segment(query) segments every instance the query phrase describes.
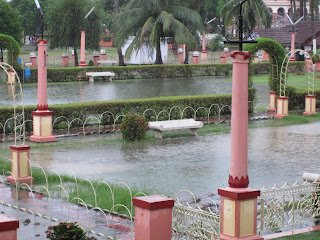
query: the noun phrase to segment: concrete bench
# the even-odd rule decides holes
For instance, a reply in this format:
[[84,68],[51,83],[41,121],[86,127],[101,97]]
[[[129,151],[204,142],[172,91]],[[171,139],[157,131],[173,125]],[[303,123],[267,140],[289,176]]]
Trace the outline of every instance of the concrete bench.
[[155,134],[155,138],[162,138],[162,132],[166,131],[179,130],[190,129],[190,135],[194,136],[198,136],[196,130],[203,127],[203,122],[199,121],[195,121],[194,119],[180,119],[182,120],[177,120],[157,121],[152,121],[148,123],[148,127],[153,130],[154,130]]
[[117,62],[115,61],[97,61],[98,64],[103,66],[112,65],[113,66],[117,64]]
[[87,76],[89,77],[89,82],[94,82],[93,77],[108,77],[108,81],[112,82],[110,81],[112,81],[112,77],[116,76],[115,75],[115,73],[111,72],[87,72],[86,75]]

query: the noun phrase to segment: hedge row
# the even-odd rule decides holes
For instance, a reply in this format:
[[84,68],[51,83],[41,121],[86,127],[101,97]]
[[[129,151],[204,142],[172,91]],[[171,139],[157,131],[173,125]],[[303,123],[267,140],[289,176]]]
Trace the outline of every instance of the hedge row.
[[[86,80],[86,72],[101,72],[108,71],[113,72],[117,75],[113,78],[118,80],[123,79],[161,78],[189,77],[204,76],[230,76],[232,73],[232,63],[228,64],[206,64],[174,65],[142,65],[120,66],[110,66],[88,67],[83,67],[49,68],[47,71],[48,82],[62,82],[81,81]],[[253,63],[252,74],[269,73],[270,63]],[[37,68],[33,68],[31,71],[31,77],[25,81],[28,83],[37,83]],[[289,66],[303,70],[304,66],[304,62],[292,62]],[[23,74],[22,70],[17,72],[22,80]]]
[[[189,106],[196,110],[201,107],[209,109],[212,104],[217,104],[221,107],[225,105],[231,106],[231,94],[226,94],[224,95],[187,96],[164,97],[156,98],[115,101],[95,102],[78,103],[55,105],[49,106],[50,110],[54,112],[54,118],[61,116],[63,116],[69,119],[69,121],[78,118],[83,121],[90,117],[98,117],[98,115],[108,111],[112,113],[114,117],[125,114],[130,112],[134,112],[142,114],[146,109],[154,109],[157,114],[163,110],[169,112],[172,107],[177,106],[181,109],[173,108],[171,115],[171,119],[180,119],[180,111]],[[0,123],[4,124],[6,120],[13,116],[13,107],[0,107]],[[37,110],[35,106],[27,106],[25,109],[25,120],[32,120],[31,111]],[[113,124],[114,119],[106,113],[102,120],[102,125]],[[184,111],[184,118],[191,118],[195,115],[192,109],[189,108]],[[155,113],[152,111],[147,111],[145,115],[148,120],[155,120]],[[207,118],[207,111],[200,109],[197,113],[197,117]],[[255,89],[249,89],[249,101],[254,101]],[[218,107],[212,107],[210,116],[218,116]],[[225,115],[230,114],[230,107],[225,107],[220,114]],[[164,112],[160,116],[159,120],[168,119],[168,114]],[[78,127],[82,126],[80,121],[75,121],[72,127]],[[65,118],[55,124],[55,128],[59,128],[60,122],[65,122]],[[27,126],[29,131],[31,127],[30,121]]]

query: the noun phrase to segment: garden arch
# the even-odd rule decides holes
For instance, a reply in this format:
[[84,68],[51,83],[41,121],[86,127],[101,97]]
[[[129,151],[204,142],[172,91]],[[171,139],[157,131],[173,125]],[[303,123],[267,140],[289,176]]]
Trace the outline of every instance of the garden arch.
[[[13,127],[14,131],[15,145],[17,145],[17,142],[22,142],[21,146],[22,145],[24,145],[25,141],[25,125],[24,108],[24,104],[22,88],[18,74],[12,66],[6,63],[0,62],[0,69],[4,70],[4,71],[8,77],[9,73],[14,75],[16,85],[13,80],[9,82],[11,88],[13,100]],[[4,125],[4,127],[3,131],[5,131],[5,126],[7,125]]]
[[0,48],[7,49],[8,51],[8,64],[12,66],[12,67],[16,69],[20,69],[20,67],[18,63],[18,57],[20,53],[20,46],[18,42],[12,37],[8,35],[2,34],[0,34]]
[[252,69],[251,62],[255,55],[259,50],[263,50],[267,52],[269,54],[271,62],[269,80],[269,87],[271,91],[274,91],[279,92],[279,87],[278,83],[280,78],[279,69],[281,69],[281,65],[284,60],[286,56],[286,51],[284,47],[276,41],[268,38],[259,38],[257,43],[255,44],[246,44],[242,47],[244,51],[248,51],[252,54],[251,55],[249,59],[249,80],[250,78],[249,86],[253,85],[252,84],[251,81]]

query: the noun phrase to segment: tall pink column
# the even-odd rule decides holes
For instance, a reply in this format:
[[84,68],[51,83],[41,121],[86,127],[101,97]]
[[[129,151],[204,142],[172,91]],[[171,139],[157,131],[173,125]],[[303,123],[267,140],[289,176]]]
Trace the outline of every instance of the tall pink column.
[[85,61],[85,30],[81,30],[81,40],[80,55],[80,62],[79,67],[86,67],[87,65]]
[[218,192],[221,197],[220,232],[220,239],[223,240],[253,240],[264,239],[257,234],[257,198],[260,194],[260,191],[254,190],[248,187],[249,183],[248,170],[248,141],[247,137],[248,133],[248,59],[250,56],[250,52],[233,52],[230,56],[234,58],[233,65],[232,96],[231,131],[231,159],[229,179],[229,187],[222,189],[218,189]]
[[[292,32],[291,35],[291,51],[294,51],[295,49],[295,32]],[[291,61],[295,61],[295,58],[294,53],[291,53],[291,56],[289,60]]]
[[208,59],[207,56],[206,43],[205,36],[205,32],[203,32],[202,42],[202,46],[201,59],[202,63],[207,63]]
[[47,41],[43,39],[37,41],[38,45],[38,102],[36,111],[32,112],[33,118],[33,134],[30,138],[30,141],[41,142],[46,142],[55,141],[56,139],[52,134],[52,118],[53,112],[49,111],[48,112],[47,95]]

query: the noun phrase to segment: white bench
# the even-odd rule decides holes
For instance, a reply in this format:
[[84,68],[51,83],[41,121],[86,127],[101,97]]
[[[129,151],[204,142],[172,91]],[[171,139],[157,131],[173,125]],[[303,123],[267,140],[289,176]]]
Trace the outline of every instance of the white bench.
[[97,61],[98,64],[103,66],[112,65],[112,66],[116,65],[117,62],[115,61],[110,61],[112,60],[108,61]]
[[203,122],[199,121],[195,121],[194,119],[182,119],[181,120],[177,120],[157,121],[152,121],[148,123],[148,127],[153,130],[154,130],[155,134],[155,138],[162,138],[162,132],[166,131],[177,130],[190,129],[190,135],[194,136],[198,136],[196,130],[203,127]]
[[86,75],[87,76],[89,77],[89,82],[94,82],[93,77],[108,77],[108,81],[112,82],[110,81],[112,81],[112,77],[116,76],[115,75],[115,73],[111,72],[87,72]]

